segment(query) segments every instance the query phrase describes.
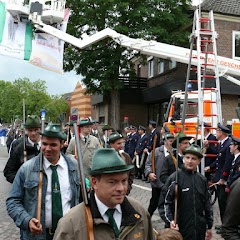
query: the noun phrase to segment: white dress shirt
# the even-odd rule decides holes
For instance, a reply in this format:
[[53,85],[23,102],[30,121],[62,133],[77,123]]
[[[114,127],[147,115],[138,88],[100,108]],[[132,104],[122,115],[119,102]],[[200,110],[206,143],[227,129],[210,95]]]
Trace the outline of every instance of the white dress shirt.
[[[68,167],[66,161],[62,155],[60,155],[60,158],[57,164],[58,165],[57,170],[60,187],[62,203],[63,216],[64,215],[69,211],[71,206],[70,202],[72,197],[72,194],[69,180]],[[52,171],[50,167],[51,163],[44,157],[43,166],[43,168],[47,176],[47,187],[45,207],[45,216],[46,228],[51,228],[52,226],[52,180],[51,175],[52,177]]]
[[[101,215],[106,222],[108,222],[109,218],[107,214],[106,215],[106,211],[110,208],[108,207],[100,201],[96,195],[95,193],[95,195],[96,203],[99,211]],[[122,212],[120,204],[119,204],[115,206],[115,210],[113,216],[115,221],[118,228],[119,229],[120,229],[122,217]]]
[[[28,141],[31,145],[31,146],[35,147],[34,146],[35,143],[32,141],[31,140],[28,136]],[[41,147],[41,139],[38,143],[37,141],[38,146],[37,147],[39,151]]]

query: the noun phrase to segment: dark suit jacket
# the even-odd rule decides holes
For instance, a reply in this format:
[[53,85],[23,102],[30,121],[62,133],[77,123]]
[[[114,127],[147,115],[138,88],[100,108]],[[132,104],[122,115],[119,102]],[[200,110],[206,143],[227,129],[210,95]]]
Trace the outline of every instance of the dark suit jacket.
[[216,168],[216,171],[214,181],[217,182],[221,179],[227,181],[231,167],[234,156],[230,153],[230,149],[229,146],[231,142],[231,138],[227,138],[224,142],[223,144],[219,144],[218,149],[218,155],[216,161],[213,162],[210,166],[211,170],[212,169]]
[[157,134],[156,148],[160,146],[160,133],[156,131],[158,130],[156,129],[155,128],[153,132],[151,132],[151,134],[149,136],[147,146],[149,152],[151,152],[153,148],[153,146],[155,134]]

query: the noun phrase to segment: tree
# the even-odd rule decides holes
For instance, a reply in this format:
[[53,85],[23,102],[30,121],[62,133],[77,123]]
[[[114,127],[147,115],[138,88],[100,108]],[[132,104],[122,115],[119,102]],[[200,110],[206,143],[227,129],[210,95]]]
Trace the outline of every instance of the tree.
[[22,104],[24,98],[25,102],[26,116],[29,114],[40,115],[40,110],[44,108],[47,112],[47,120],[56,122],[59,115],[63,112],[67,112],[68,108],[68,102],[60,96],[56,95],[50,96],[46,91],[46,82],[42,80],[38,80],[32,83],[27,77],[22,79],[16,79],[13,83],[0,80],[0,118],[3,118],[5,122],[10,122],[18,116],[21,120],[23,115],[23,109]]
[[[97,31],[110,27],[118,32],[134,38],[150,39],[172,44],[181,45],[186,43],[188,33],[183,28],[189,24],[188,12],[189,8],[189,1],[185,0],[138,0],[132,1],[128,0],[79,0],[69,0],[68,5],[72,11],[72,13],[68,27],[68,33],[80,38],[83,33],[92,34]],[[83,81],[87,88],[87,93],[93,93],[110,94],[111,98],[111,114],[110,118],[112,126],[118,129],[120,120],[119,102],[119,91],[123,86],[119,79],[119,75],[124,76],[130,76],[135,74],[133,67],[129,59],[133,52],[118,45],[110,39],[106,39],[99,43],[97,43],[85,50],[80,51],[71,46],[67,45],[65,53],[65,61],[64,68],[68,71],[75,69],[77,73],[84,76]]]

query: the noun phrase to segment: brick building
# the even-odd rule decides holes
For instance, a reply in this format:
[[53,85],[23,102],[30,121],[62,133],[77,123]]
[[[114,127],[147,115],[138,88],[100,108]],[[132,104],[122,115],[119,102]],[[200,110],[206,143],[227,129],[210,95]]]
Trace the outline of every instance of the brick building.
[[82,85],[78,82],[74,90],[71,94],[71,97],[69,105],[70,107],[70,115],[77,115],[81,118],[83,118],[91,116],[91,99],[90,95],[85,95],[85,89],[81,86]]
[[[160,112],[161,117],[159,122],[163,122],[163,116],[168,102],[171,95],[171,90],[183,90],[184,92],[187,69],[187,64],[178,63],[156,58],[150,57],[148,59],[148,89],[143,90],[144,102],[148,104],[148,111],[152,113],[152,119]],[[213,10],[214,16],[215,28],[218,34],[217,45],[218,55],[239,60],[240,60],[240,15],[239,0],[233,0],[229,1],[227,0],[204,0],[201,6],[201,9],[206,18],[210,10]],[[240,107],[240,87],[232,83],[221,77],[220,79],[222,103],[223,118],[224,122],[238,117],[236,110]]]
[[[135,58],[131,60],[135,65],[137,79],[122,79],[124,82],[124,88],[120,93],[120,108],[121,120],[127,115],[130,123],[136,125],[140,124],[147,125],[148,119],[156,119],[158,113],[160,117],[159,122],[161,125],[164,121],[164,115],[173,90],[185,90],[185,86],[187,70],[187,64],[177,62],[148,56],[147,59],[147,65],[141,65],[141,58]],[[239,0],[204,0],[201,6],[202,13],[207,17],[210,10],[213,10],[214,16],[215,28],[218,34],[217,45],[218,55],[239,60],[240,60],[240,15]],[[220,79],[223,117],[224,123],[234,118],[239,118],[236,111],[240,106],[240,86],[236,85],[221,77]],[[99,95],[97,96],[92,96],[91,103],[94,109],[94,116],[102,123],[108,123],[109,108],[108,104],[109,100],[106,96]],[[138,87],[131,83],[142,82],[144,78],[145,83]],[[190,28],[189,33],[192,32]]]

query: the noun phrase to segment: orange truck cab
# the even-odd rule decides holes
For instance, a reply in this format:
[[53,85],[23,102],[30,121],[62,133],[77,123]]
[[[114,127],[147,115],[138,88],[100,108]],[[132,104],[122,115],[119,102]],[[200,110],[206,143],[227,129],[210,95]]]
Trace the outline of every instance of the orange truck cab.
[[[164,126],[165,125],[170,129],[171,133],[175,134],[181,131],[190,136],[196,137],[197,133],[198,109],[198,91],[192,91],[188,93],[188,99],[184,126],[182,126],[182,117],[184,100],[185,96],[185,92],[181,91],[176,91],[178,92],[173,93],[170,100],[165,116],[165,121]],[[216,93],[212,91],[205,90],[203,96],[203,112],[202,114],[203,118],[203,122],[209,123],[213,126],[212,132],[215,132],[215,128],[217,127],[218,121],[217,107],[222,107],[217,105],[216,98]],[[200,130],[197,134],[200,135]]]

